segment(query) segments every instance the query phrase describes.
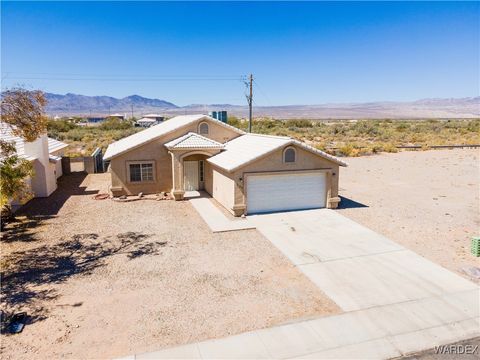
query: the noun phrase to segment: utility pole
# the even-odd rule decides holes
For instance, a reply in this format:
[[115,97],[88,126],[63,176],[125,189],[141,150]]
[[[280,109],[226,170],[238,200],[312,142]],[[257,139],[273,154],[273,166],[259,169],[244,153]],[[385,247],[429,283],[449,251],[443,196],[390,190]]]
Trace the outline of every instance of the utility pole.
[[134,116],[133,108],[133,104],[131,104],[131,116],[132,120]]
[[247,99],[249,107],[249,125],[248,129],[250,134],[252,131],[252,113],[253,93],[253,76],[254,75],[250,74],[249,81],[249,96],[247,96]]

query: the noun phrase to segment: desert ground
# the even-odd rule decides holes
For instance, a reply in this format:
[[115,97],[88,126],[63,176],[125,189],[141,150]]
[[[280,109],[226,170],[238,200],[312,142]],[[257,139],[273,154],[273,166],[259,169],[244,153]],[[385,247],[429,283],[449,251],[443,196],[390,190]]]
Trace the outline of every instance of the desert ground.
[[427,258],[471,280],[479,282],[479,278],[472,276],[472,268],[480,268],[480,259],[470,254],[471,237],[480,235],[480,151],[476,149],[459,149],[452,150],[412,151],[355,158],[345,158],[349,166],[340,170],[340,195],[344,197],[341,204],[340,213],[380,233]]
[[110,358],[157,350],[164,347],[224,336],[305,318],[316,317],[340,312],[339,308],[302,274],[268,241],[255,230],[213,234],[188,202],[160,201],[145,200],[125,203],[93,199],[94,194],[106,192],[109,174],[77,175],[61,178],[59,189],[48,199],[34,199],[20,212],[20,222],[8,225],[2,240],[2,309],[9,311],[27,311],[31,320],[19,335],[2,335],[1,352],[4,359],[95,358]]

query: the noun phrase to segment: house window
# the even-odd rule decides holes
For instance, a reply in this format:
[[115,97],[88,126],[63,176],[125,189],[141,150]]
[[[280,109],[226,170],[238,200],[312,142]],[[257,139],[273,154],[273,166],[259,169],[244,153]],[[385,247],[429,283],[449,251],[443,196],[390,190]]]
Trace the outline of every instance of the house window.
[[201,160],[199,162],[199,181],[202,182],[204,181],[204,162],[205,161]]
[[152,181],[154,180],[153,171],[153,162],[148,162],[144,163],[135,163],[129,164],[129,176],[130,182],[143,182]]
[[209,133],[209,125],[206,123],[204,122],[199,125],[199,133],[202,135],[208,135]]
[[296,152],[294,148],[290,147],[291,148],[287,148],[284,152],[284,162],[287,163],[294,163],[296,160]]

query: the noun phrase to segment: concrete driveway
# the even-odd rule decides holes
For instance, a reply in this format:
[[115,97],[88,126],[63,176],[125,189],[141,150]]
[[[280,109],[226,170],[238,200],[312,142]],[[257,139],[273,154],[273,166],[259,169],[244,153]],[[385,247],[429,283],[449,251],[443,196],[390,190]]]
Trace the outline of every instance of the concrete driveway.
[[219,339],[211,340],[163,350],[153,353],[136,355],[136,359],[157,358],[273,358],[350,359],[388,359],[458,341],[480,336],[479,301],[479,289],[477,285],[427,260],[380,235],[340,215],[332,210],[315,210],[248,216],[248,220],[322,290],[343,309],[346,313],[310,320],[304,320]]
[[277,247],[315,283],[345,311],[358,310],[376,306],[398,303],[477,289],[476,285],[357,223],[329,209],[312,210],[250,216],[250,221],[256,225],[257,229]]

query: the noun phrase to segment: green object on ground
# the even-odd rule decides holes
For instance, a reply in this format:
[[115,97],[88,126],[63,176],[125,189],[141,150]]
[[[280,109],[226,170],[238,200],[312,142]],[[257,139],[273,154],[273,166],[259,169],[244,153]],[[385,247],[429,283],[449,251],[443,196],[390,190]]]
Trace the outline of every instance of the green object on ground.
[[471,246],[471,252],[474,256],[479,257],[480,257],[480,237],[472,237]]

